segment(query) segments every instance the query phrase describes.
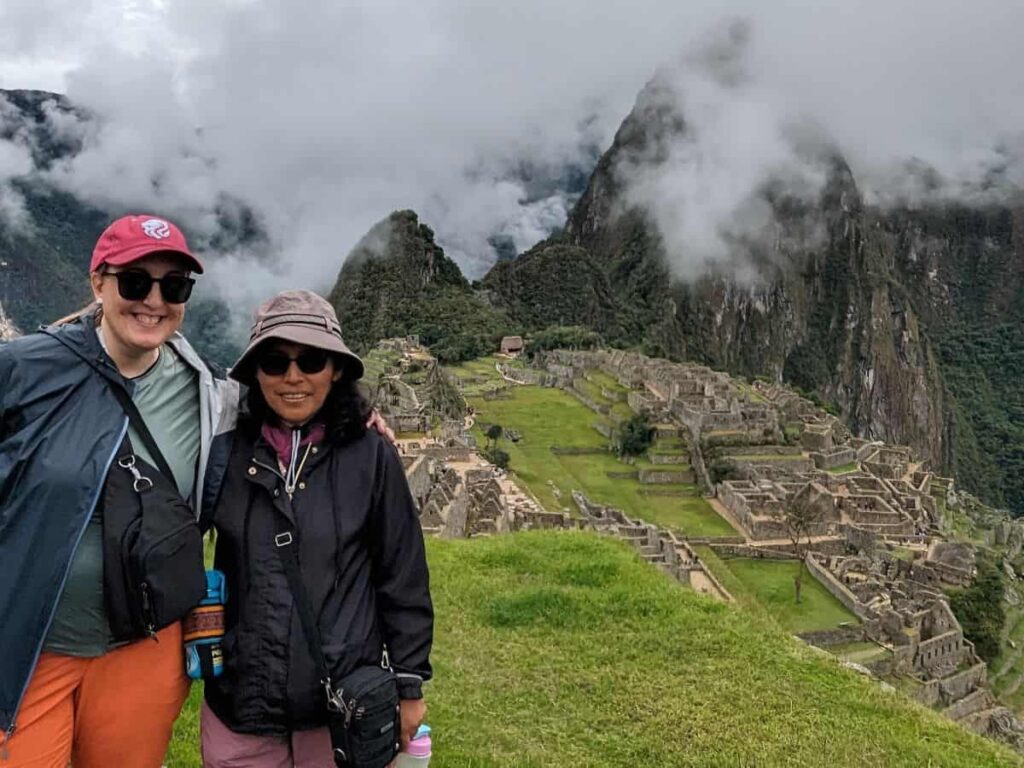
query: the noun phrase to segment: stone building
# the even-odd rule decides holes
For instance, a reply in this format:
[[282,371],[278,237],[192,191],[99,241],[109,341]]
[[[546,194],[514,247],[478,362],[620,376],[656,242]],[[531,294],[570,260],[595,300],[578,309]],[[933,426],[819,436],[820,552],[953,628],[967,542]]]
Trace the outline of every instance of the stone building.
[[514,356],[521,354],[524,350],[524,343],[521,336],[504,336],[500,343],[500,353],[505,355]]

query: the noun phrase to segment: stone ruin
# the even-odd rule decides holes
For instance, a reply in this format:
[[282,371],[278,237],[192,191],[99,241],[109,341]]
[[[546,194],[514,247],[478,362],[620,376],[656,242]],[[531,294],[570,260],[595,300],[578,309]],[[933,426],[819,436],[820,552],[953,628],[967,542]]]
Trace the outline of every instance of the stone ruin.
[[[937,498],[953,499],[953,482],[930,472],[907,448],[854,437],[837,418],[784,387],[756,380],[747,388],[704,366],[651,359],[636,353],[556,351],[539,356],[538,362],[554,383],[587,402],[578,381],[597,368],[628,389],[627,400],[634,412],[647,412],[659,427],[679,424],[695,447],[693,467],[747,541],[743,546],[710,543],[713,549],[743,551],[750,556],[794,556],[785,515],[796,503],[817,510],[808,531],[807,560],[810,573],[860,619],[863,624],[807,639],[820,645],[855,640],[871,641],[890,652],[887,658],[873,663],[875,673],[911,679],[915,697],[978,732],[993,735],[1021,748],[1024,727],[987,687],[987,671],[952,612],[942,588],[968,586],[974,577],[972,546],[945,541]],[[645,559],[691,583],[699,561],[683,539],[576,497],[585,524],[630,540]],[[742,478],[725,480],[711,487],[701,453],[701,445],[734,446],[727,458]],[[1024,526],[1008,524],[994,527],[994,537],[1018,554],[1024,546]],[[797,433],[796,447],[789,439],[791,430]]]
[[[1000,705],[987,685],[987,669],[951,611],[943,588],[969,586],[974,575],[973,548],[941,538],[943,522],[935,499],[953,497],[953,481],[931,474],[906,448],[853,437],[839,421],[783,387],[757,382],[744,390],[727,376],[698,365],[667,363],[624,352],[553,352],[538,355],[539,369],[513,372],[533,383],[561,387],[583,399],[586,393],[574,384],[596,367],[628,389],[626,399],[634,411],[645,410],[658,420],[658,431],[686,438],[692,447],[694,469],[706,489],[715,491],[725,515],[744,536],[709,544],[713,550],[759,557],[794,558],[783,517],[792,504],[816,509],[805,556],[810,574],[861,620],[859,624],[807,635],[804,639],[822,647],[856,641],[875,643],[884,652],[865,666],[873,675],[902,678],[915,698],[974,730],[1024,749],[1024,727],[1011,711]],[[733,599],[682,535],[628,517],[620,510],[594,503],[575,490],[572,495],[580,515],[547,512],[469,449],[422,445],[405,455],[411,486],[417,487],[424,532],[447,536],[479,536],[532,527],[587,528],[613,535],[633,545],[643,559],[701,592],[726,600]],[[711,487],[699,448],[709,438],[727,437],[743,479],[725,480]],[[995,527],[993,536],[1020,549],[1024,544],[1024,526]],[[783,429],[798,426],[797,446],[782,440]],[[451,423],[467,440],[464,423]]]

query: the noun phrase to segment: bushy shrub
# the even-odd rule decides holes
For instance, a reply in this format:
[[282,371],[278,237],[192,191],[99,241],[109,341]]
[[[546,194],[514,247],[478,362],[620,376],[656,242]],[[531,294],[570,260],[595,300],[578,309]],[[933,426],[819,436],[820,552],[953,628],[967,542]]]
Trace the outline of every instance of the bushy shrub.
[[637,414],[624,423],[621,428],[618,441],[618,453],[622,456],[638,456],[644,454],[650,447],[653,442],[655,431],[646,414]]
[[978,655],[988,663],[999,654],[1001,634],[1005,623],[1005,611],[1003,602],[1004,584],[1000,565],[982,557],[977,564],[977,577],[969,587],[953,594],[950,600],[950,606],[962,626],[965,636],[974,643]]

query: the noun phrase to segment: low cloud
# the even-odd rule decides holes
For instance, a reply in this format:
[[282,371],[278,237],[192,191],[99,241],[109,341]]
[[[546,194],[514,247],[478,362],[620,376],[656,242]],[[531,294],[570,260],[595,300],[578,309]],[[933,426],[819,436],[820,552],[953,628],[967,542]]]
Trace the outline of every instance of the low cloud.
[[[689,133],[662,146],[662,165],[631,157],[629,199],[653,211],[681,274],[688,277],[708,263],[743,270],[737,248],[772,233],[773,220],[759,193],[770,179],[796,197],[813,197],[825,179],[818,146],[834,143],[851,165],[866,200],[882,203],[935,198],[969,199],[1021,183],[1024,70],[1019,44],[1024,5],[993,0],[935,0],[925,9],[910,0],[825,3],[811,11],[799,2],[624,0],[483,4],[470,0],[332,2],[277,0],[211,3],[194,0],[125,0],[115,4],[15,0],[0,19],[27,34],[0,33],[0,63],[38,60],[49,78],[55,62],[72,59],[61,79],[69,97],[92,116],[88,121],[55,114],[51,120],[82,145],[78,155],[46,171],[48,180],[108,209],[147,209],[180,219],[212,251],[227,292],[246,282],[261,294],[292,285],[328,287],[349,250],[372,224],[397,208],[415,208],[470,277],[479,277],[505,247],[521,251],[561,223],[579,190],[565,181],[593,166],[596,148],[605,148],[645,82],[660,68],[663,95],[685,120]],[[242,217],[247,206],[267,240],[255,254],[223,235],[226,223]],[[6,162],[8,178],[21,168],[17,150]]]

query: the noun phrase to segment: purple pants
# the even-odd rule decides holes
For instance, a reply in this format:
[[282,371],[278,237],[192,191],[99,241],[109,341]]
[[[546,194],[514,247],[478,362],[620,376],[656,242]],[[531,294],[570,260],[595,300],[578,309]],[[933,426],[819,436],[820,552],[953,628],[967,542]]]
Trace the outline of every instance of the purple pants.
[[334,768],[329,732],[327,727],[309,731],[295,731],[288,737],[247,735],[235,733],[222,723],[204,702],[201,714],[201,737],[204,768]]

